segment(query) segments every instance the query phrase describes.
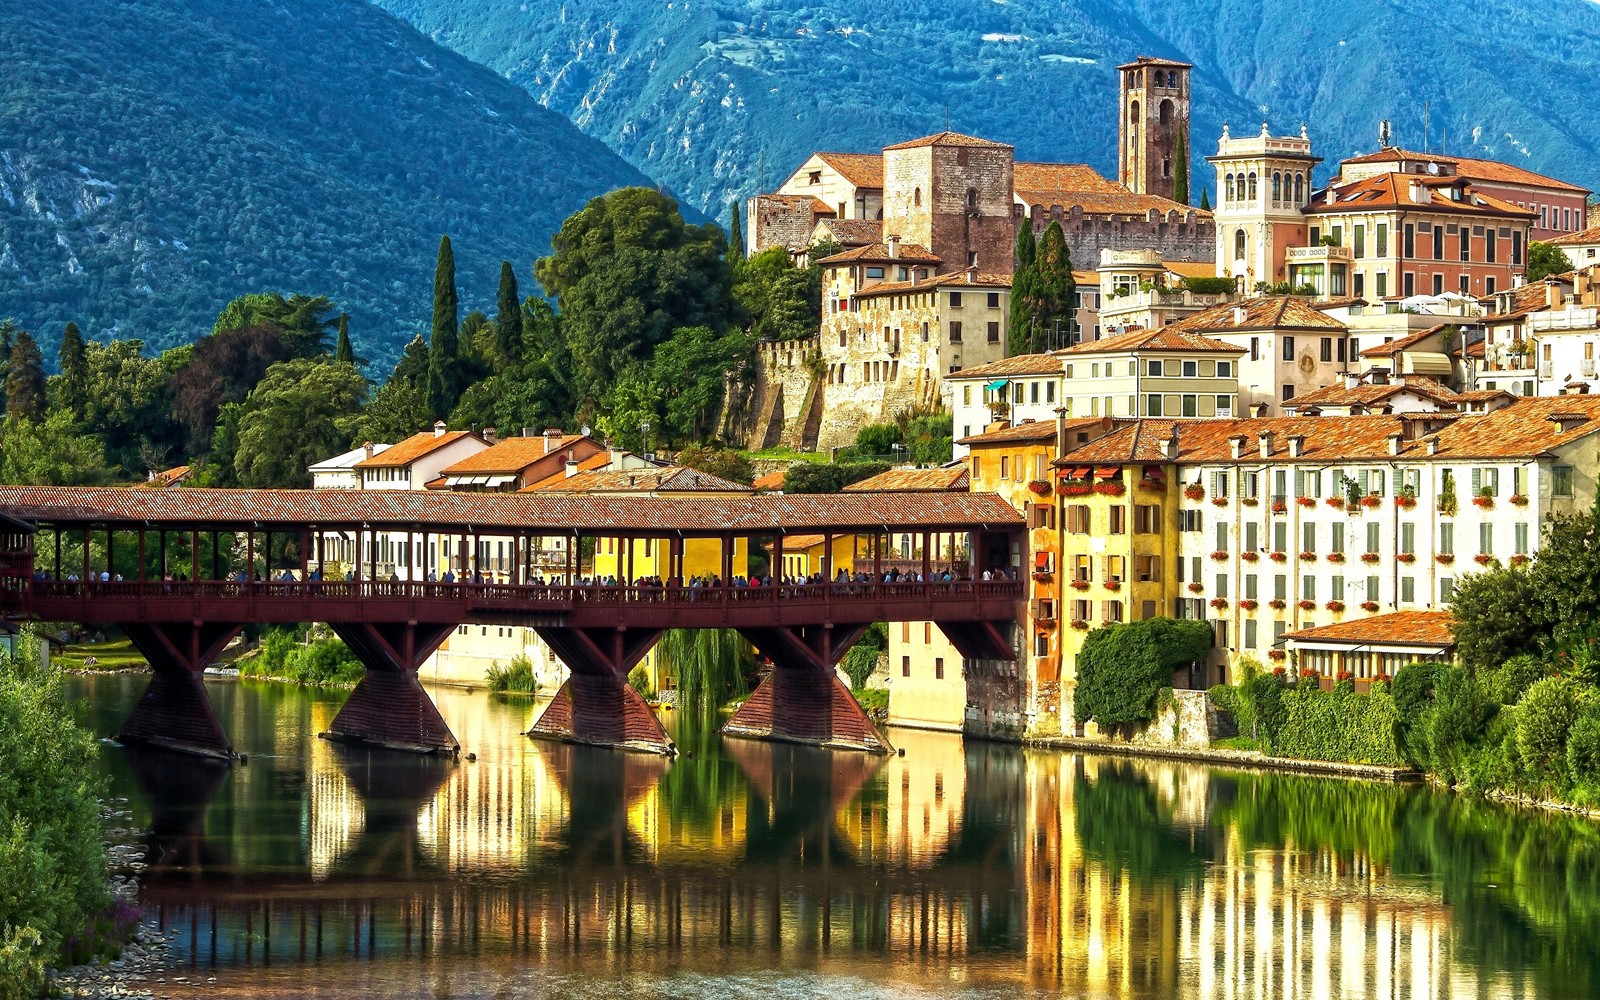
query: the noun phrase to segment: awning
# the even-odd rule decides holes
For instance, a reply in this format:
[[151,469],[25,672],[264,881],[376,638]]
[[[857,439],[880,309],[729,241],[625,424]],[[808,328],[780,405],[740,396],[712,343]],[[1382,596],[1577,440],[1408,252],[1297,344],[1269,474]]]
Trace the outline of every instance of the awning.
[[517,478],[513,475],[497,475],[486,477],[485,485],[489,487],[496,487],[503,486],[512,482]]
[[1063,470],[1063,474],[1064,478],[1079,480],[1087,479],[1091,471],[1090,467],[1076,466]]
[[1452,363],[1446,354],[1430,352],[1401,351],[1403,374],[1450,375],[1453,371]]
[[991,391],[997,391],[1006,387],[1009,383],[1009,379],[998,379],[987,384],[984,389]]
[[1165,472],[1162,466],[1144,465],[1142,474],[1144,478],[1152,480],[1159,480],[1164,479]]
[[1039,551],[1035,553],[1035,567],[1038,569],[1044,569],[1048,568],[1050,557],[1050,553],[1046,551]]
[[1108,480],[1118,478],[1122,470],[1118,467],[1097,467],[1094,471],[1095,478]]

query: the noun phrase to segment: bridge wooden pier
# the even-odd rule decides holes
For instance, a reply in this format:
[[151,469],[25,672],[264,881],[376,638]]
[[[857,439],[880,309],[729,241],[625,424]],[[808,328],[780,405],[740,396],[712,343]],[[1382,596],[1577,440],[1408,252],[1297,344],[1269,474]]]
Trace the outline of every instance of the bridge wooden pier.
[[[737,629],[774,667],[729,724],[727,734],[885,753],[890,747],[833,668],[872,622],[931,621],[970,659],[1015,659],[1011,633],[1019,615],[1027,556],[1023,517],[993,494],[904,493],[681,498],[379,491],[284,491],[0,486],[0,614],[8,618],[111,624],[123,629],[152,665],[153,681],[122,729],[122,740],[211,756],[231,757],[234,749],[205,695],[201,674],[246,625],[327,622],[364,666],[363,678],[324,734],[327,738],[415,752],[455,752],[460,746],[417,678],[423,663],[462,623],[532,627],[569,669],[570,679],[528,733],[536,737],[670,754],[673,742],[626,677],[668,628]],[[780,567],[786,535],[867,537],[871,559],[852,566],[862,578],[837,579],[830,545],[820,566],[823,582],[732,587],[734,549],[769,543]],[[642,539],[658,544],[672,573],[658,583],[606,586],[582,581],[581,551],[597,540],[626,544]],[[959,538],[966,558],[948,580],[931,572],[886,582],[880,571],[886,538],[919,538],[926,568],[938,537]],[[449,583],[430,578],[433,553],[483,552],[487,542],[513,554],[496,572]],[[685,547],[691,539],[715,540],[723,556],[719,585],[697,586],[683,574]],[[323,537],[346,535],[359,555],[349,580],[320,580]],[[378,540],[402,537],[405,578],[376,579]],[[568,563],[553,583],[534,572],[533,552],[554,536]]]

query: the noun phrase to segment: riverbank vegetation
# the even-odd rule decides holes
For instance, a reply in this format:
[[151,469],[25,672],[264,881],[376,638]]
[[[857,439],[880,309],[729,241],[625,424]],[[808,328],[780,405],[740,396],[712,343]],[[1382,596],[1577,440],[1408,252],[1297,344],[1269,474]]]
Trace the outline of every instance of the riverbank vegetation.
[[500,693],[534,695],[539,691],[531,659],[524,654],[512,658],[510,662],[503,666],[497,661],[491,663],[486,673],[490,691]]
[[[24,652],[0,657],[0,997],[34,996],[42,990],[47,966],[77,963],[114,948],[128,928],[105,919],[112,911],[100,800],[106,791],[98,765],[98,745],[92,735],[78,725],[65,698],[58,668],[42,666],[37,656]],[[17,643],[21,650],[35,649],[32,632],[25,630]]]
[[754,675],[753,651],[749,643],[736,631],[729,629],[672,629],[665,633],[656,648],[658,675],[672,678],[677,691],[678,707],[688,716],[707,719],[732,700],[749,692]]
[[287,681],[306,686],[352,686],[361,680],[364,670],[354,653],[324,626],[309,627],[302,625],[292,629],[274,628],[267,631],[256,651],[239,660],[240,676]]

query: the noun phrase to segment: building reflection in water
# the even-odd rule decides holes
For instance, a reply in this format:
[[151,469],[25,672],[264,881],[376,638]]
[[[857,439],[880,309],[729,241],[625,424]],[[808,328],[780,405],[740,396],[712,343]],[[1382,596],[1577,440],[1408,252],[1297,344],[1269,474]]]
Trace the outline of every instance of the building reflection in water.
[[[895,735],[906,756],[889,759],[679,734],[695,754],[674,760],[530,742],[518,735],[529,706],[441,691],[443,708],[479,760],[469,763],[352,751],[313,739],[323,708],[279,706],[300,720],[302,736],[234,771],[176,758],[125,757],[152,824],[147,900],[178,937],[182,959],[198,967],[279,967],[354,958],[391,962],[403,982],[408,956],[509,968],[563,961],[633,973],[741,962],[787,967],[795,963],[928,982],[1021,983],[1028,991],[1125,997],[1442,997],[1543,995],[1541,985],[1594,983],[1593,958],[1558,947],[1541,954],[1506,931],[1523,917],[1484,879],[1459,879],[1420,857],[1412,827],[1457,823],[1463,805],[1425,790],[1209,771],[1192,766],[1044,753],[907,731]],[[276,733],[285,723],[255,712]]]

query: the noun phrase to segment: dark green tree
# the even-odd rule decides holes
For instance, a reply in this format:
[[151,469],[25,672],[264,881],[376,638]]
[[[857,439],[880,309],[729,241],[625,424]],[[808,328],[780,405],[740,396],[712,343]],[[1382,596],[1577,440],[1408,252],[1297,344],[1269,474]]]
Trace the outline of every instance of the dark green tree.
[[309,464],[348,448],[367,386],[355,366],[327,359],[295,359],[273,365],[244,401],[238,424],[238,443],[233,465],[239,484],[250,487],[309,487]]
[[81,414],[87,389],[87,350],[79,328],[72,322],[68,322],[65,327],[58,356],[61,374],[59,403],[74,414]]
[[1189,205],[1189,158],[1188,139],[1186,127],[1180,125],[1176,143],[1174,171],[1174,200],[1184,205]]
[[1053,221],[1046,229],[1037,251],[1037,266],[1039,286],[1038,306],[1030,351],[1042,350],[1052,332],[1059,330],[1062,341],[1071,340],[1076,306],[1075,283],[1072,273],[1072,262],[1059,221]]
[[497,299],[497,310],[494,323],[496,353],[495,362],[502,367],[514,366],[520,361],[523,334],[522,319],[522,306],[514,269],[509,261],[502,261]]
[[37,422],[43,419],[47,407],[45,378],[42,363],[42,355],[35,340],[24,330],[16,333],[11,352],[5,381],[6,415],[10,418]]
[[726,235],[718,225],[688,226],[671,199],[653,189],[622,188],[594,200],[567,219],[552,241],[552,254],[537,261],[534,272],[546,292],[556,300],[575,364],[577,408],[582,415],[594,414],[602,398],[619,383],[619,373],[649,359],[656,347],[682,328],[702,326],[721,331],[732,317],[732,270],[726,258]]
[[348,314],[342,312],[337,319],[337,336],[335,354],[335,360],[341,362],[354,365],[356,361],[349,335],[348,326]]
[[172,418],[170,383],[173,374],[160,358],[146,356],[140,340],[118,340],[107,343],[88,343],[88,388],[82,423],[87,430],[103,437],[107,461],[119,469],[122,476],[142,478],[154,466],[161,465],[179,442],[179,428]]
[[447,417],[454,406],[461,390],[459,375],[460,362],[458,337],[459,307],[456,284],[453,248],[446,234],[440,239],[434,284],[432,329],[429,352],[429,367],[426,396],[431,416],[440,419]]
[[817,264],[797,269],[784,248],[773,246],[735,265],[736,281],[733,287],[734,299],[743,311],[749,332],[758,342],[799,339],[817,335],[821,317],[821,269]]
[[1087,633],[1077,658],[1078,683],[1074,701],[1074,717],[1080,725],[1093,717],[1102,728],[1147,721],[1154,717],[1156,696],[1162,688],[1171,686],[1173,669],[1206,656],[1214,641],[1209,625],[1202,621],[1153,618],[1140,621],[1106,626]]
[[185,431],[184,447],[189,457],[204,460],[208,455],[219,410],[224,404],[241,402],[272,365],[294,356],[294,350],[275,326],[261,324],[206,336],[194,345],[188,361],[169,377],[168,384],[173,416]]
[[286,297],[279,292],[246,294],[231,300],[219,315],[213,327],[213,334],[254,326],[266,325],[278,329],[299,357],[312,357],[326,352],[328,337],[335,327],[334,305],[327,297],[293,294]]
[[751,462],[737,451],[695,444],[684,448],[676,457],[676,464],[701,471],[735,482],[749,484],[755,478]]
[[1541,638],[1549,634],[1548,625],[1533,618],[1538,605],[1532,574],[1519,567],[1468,575],[1461,580],[1452,599],[1453,629],[1461,662],[1470,668],[1479,671],[1493,670],[1512,657],[1538,650]]
[[1211,212],[1211,205],[1209,199],[1209,192],[1208,188],[1203,188],[1201,200],[1199,207],[1200,211]]
[[1035,317],[1039,294],[1037,263],[1037,245],[1031,223],[1025,219],[1018,232],[1015,251],[1016,267],[1013,275],[1009,306],[1009,323],[1007,353],[1012,356],[1029,353],[1032,348]]
[[1561,248],[1551,243],[1533,240],[1528,242],[1527,253],[1527,281],[1539,281],[1551,275],[1563,273],[1572,270],[1572,264]]
[[740,205],[736,199],[730,206],[730,222],[728,244],[728,260],[737,262],[745,258],[745,250]]

